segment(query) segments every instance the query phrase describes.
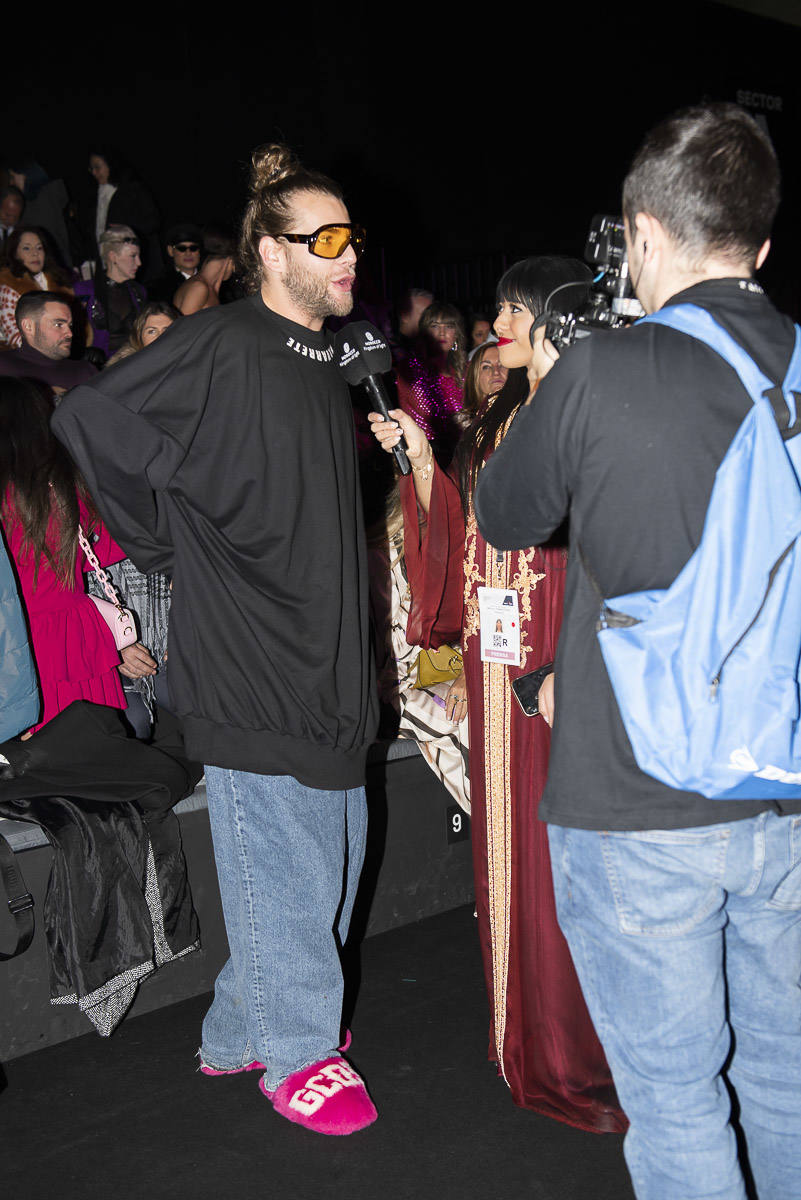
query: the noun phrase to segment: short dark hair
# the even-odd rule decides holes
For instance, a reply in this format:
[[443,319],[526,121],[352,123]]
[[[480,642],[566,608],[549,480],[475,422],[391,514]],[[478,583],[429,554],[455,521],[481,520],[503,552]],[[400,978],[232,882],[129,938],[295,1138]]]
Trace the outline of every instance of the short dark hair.
[[433,302],[435,298],[433,292],[425,288],[413,286],[408,288],[403,292],[398,301],[396,307],[398,316],[402,317],[408,314],[412,311],[414,301],[419,298],[427,298],[429,302]]
[[7,185],[7,186],[0,188],[0,203],[9,197],[13,197],[18,200],[24,207],[25,199],[23,192],[16,186],[12,184]]
[[780,172],[775,152],[767,134],[745,110],[731,103],[715,103],[683,109],[651,129],[633,160],[623,186],[623,209],[632,232],[639,211],[656,218],[681,249],[698,258],[712,253],[753,260],[770,233],[780,198]]
[[32,290],[21,294],[15,309],[15,321],[21,332],[21,323],[24,318],[40,319],[46,305],[52,302],[61,304],[70,309],[70,295],[41,290]]

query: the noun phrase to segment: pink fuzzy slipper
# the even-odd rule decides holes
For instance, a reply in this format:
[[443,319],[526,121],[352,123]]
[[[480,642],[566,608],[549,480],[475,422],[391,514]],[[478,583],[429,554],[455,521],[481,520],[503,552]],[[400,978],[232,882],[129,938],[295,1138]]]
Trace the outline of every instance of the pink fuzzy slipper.
[[[254,1060],[240,1067],[229,1069],[220,1069],[214,1068],[204,1062],[201,1057],[200,1072],[207,1076],[217,1077],[230,1075],[257,1070],[263,1071],[267,1069],[265,1064]],[[339,1047],[340,1053],[345,1053],[348,1049],[351,1043],[351,1031],[347,1028],[343,1044]]]
[[258,1084],[278,1113],[291,1121],[316,1132],[328,1135],[347,1135],[366,1127],[376,1120],[377,1112],[358,1073],[342,1057],[331,1057],[305,1067],[293,1073],[273,1092],[266,1090],[263,1078]]

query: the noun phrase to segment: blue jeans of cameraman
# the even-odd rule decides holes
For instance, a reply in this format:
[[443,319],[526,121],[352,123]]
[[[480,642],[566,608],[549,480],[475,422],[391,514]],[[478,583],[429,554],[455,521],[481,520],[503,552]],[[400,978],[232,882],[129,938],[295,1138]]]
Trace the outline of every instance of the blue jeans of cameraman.
[[364,789],[329,791],[306,787],[290,776],[270,776],[206,766],[208,806],[230,956],[217,979],[213,1003],[204,1020],[201,1055],[206,1064],[220,1070],[235,1070],[255,1060],[266,1065],[265,1086],[272,1091],[291,1072],[336,1053],[341,1031],[343,980],[339,951],[346,938],[364,856],[367,818]]
[[746,1193],[730,1118],[731,1106],[724,1074],[735,1091],[751,1169],[760,1200],[797,1200],[801,1193],[801,818],[764,813],[754,818],[718,825],[670,831],[600,832],[548,826],[559,921],[570,947],[588,1007],[607,1056],[622,1105],[632,1123],[623,1149],[638,1200],[744,1200]]

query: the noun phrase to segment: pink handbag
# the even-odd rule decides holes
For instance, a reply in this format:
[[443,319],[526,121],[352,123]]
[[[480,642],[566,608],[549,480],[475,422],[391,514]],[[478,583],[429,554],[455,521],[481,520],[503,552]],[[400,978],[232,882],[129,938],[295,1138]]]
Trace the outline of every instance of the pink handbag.
[[136,623],[132,612],[122,606],[106,573],[100,564],[79,524],[78,531],[79,543],[92,567],[102,584],[109,599],[104,600],[91,594],[89,598],[93,601],[105,622],[111,630],[117,649],[121,650],[137,641]]

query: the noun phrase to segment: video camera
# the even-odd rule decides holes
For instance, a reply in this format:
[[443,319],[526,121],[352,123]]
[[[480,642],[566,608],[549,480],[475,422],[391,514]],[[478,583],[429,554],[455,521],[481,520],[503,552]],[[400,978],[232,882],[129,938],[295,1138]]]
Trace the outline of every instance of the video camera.
[[588,336],[595,329],[612,329],[624,327],[634,320],[644,315],[644,310],[634,295],[630,279],[622,218],[597,213],[592,219],[584,252],[584,260],[598,271],[590,283],[586,302],[575,312],[556,311],[558,291],[588,286],[583,281],[564,285],[549,295],[542,317],[532,325],[531,337],[540,325],[545,325],[545,334],[560,353],[579,339]]

